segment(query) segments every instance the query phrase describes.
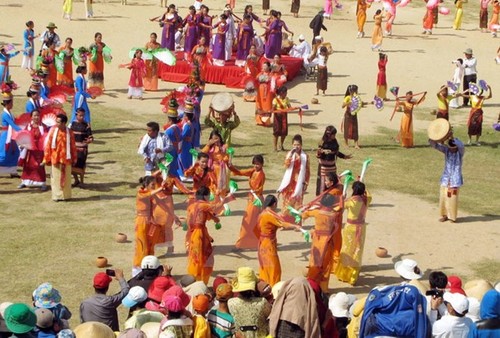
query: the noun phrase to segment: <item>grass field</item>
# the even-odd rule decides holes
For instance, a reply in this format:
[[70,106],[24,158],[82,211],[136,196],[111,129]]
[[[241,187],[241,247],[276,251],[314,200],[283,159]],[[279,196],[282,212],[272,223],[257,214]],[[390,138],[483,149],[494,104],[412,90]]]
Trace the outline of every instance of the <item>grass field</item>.
[[[97,256],[105,255],[115,267],[124,267],[128,275],[131,257],[131,246],[115,243],[113,239],[117,232],[133,233],[135,194],[138,178],[143,171],[141,161],[135,151],[144,132],[144,125],[152,116],[142,116],[129,111],[106,108],[94,104],[92,113],[95,142],[90,145],[86,183],[82,187],[73,189],[73,200],[63,203],[51,202],[50,194],[28,189],[21,190],[15,189],[19,181],[0,177],[0,195],[2,207],[2,239],[0,246],[3,275],[15,284],[16,288],[0,288],[0,300],[30,302],[29,295],[38,284],[50,280],[63,294],[65,303],[77,314],[80,301],[92,293],[91,278],[95,272],[94,261]],[[378,135],[361,137],[362,150],[353,151],[341,146],[341,150],[354,153],[354,158],[348,161],[338,160],[338,170],[351,169],[355,174],[359,174],[362,162],[370,156],[373,160],[366,181],[371,190],[381,189],[411,194],[436,203],[440,176],[443,165],[442,155],[428,146],[425,133],[421,132],[416,133],[416,147],[412,149],[403,149],[391,139],[397,132],[381,127]],[[459,208],[473,215],[484,215],[488,217],[498,217],[499,186],[497,182],[499,174],[498,138],[491,132],[485,132],[482,147],[467,147],[464,166],[465,185],[461,191]],[[282,165],[284,153],[275,153],[272,149],[272,138],[270,129],[257,128],[249,121],[245,121],[234,133],[235,163],[241,166],[250,165],[252,155],[260,153],[265,155],[269,189],[274,187],[284,171]],[[314,125],[305,123],[302,133],[305,141],[304,148],[309,152],[313,164],[311,168],[315,174],[314,151],[323,131]],[[470,278],[487,275],[492,278],[500,274],[500,265],[497,260],[477,266],[477,270],[471,270]],[[455,134],[464,139],[465,131],[463,126],[455,129]],[[299,131],[298,125],[291,124],[291,133]],[[163,116],[157,115],[157,121],[162,122]],[[291,135],[285,146],[290,147]],[[177,196],[176,201],[181,201],[182,197]],[[486,131],[492,127],[485,126]]]

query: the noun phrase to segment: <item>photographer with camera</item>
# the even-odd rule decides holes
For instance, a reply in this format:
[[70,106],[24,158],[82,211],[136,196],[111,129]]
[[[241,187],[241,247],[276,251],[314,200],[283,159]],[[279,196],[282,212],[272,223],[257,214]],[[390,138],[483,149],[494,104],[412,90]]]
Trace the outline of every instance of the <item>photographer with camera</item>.
[[[92,321],[100,322],[108,326],[114,331],[119,331],[119,325],[117,308],[121,303],[123,299],[129,292],[129,286],[127,282],[124,278],[123,270],[119,269],[107,270],[106,273],[100,272],[94,276],[93,283],[95,294],[82,302],[80,306],[80,315],[81,323]],[[110,283],[113,281],[110,275],[114,275],[115,279],[120,283],[121,291],[111,296],[105,295],[108,291]]]
[[427,307],[426,312],[429,319],[431,325],[439,319],[446,314],[446,307],[443,302],[443,298],[444,292],[447,286],[448,280],[447,275],[440,271],[432,271],[429,276],[429,281],[430,289],[426,293]]

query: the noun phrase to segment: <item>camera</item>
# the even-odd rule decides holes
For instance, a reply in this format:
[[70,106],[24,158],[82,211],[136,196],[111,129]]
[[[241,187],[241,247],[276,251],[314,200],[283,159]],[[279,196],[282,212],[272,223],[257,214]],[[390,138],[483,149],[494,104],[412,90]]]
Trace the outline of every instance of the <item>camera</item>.
[[116,275],[115,270],[111,269],[106,269],[105,273],[107,273],[105,274],[111,277],[115,277]]
[[426,291],[426,293],[427,296],[432,296],[438,298],[442,298],[444,294],[444,291],[437,289],[433,289]]

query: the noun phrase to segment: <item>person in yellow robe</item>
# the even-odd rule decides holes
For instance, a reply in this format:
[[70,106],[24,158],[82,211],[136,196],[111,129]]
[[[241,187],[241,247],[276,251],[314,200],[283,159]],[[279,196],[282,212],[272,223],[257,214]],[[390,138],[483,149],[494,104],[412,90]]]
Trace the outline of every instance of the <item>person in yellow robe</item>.
[[344,202],[344,207],[348,213],[346,223],[342,232],[343,242],[339,263],[335,271],[335,274],[339,280],[346,282],[352,285],[356,284],[361,268],[362,258],[366,233],[366,226],[365,219],[368,206],[371,203],[372,197],[366,190],[365,184],[359,181],[355,181],[352,186],[353,190],[352,196]]
[[[426,92],[415,94],[414,95],[412,91],[408,91],[405,97],[405,101],[399,101],[400,97],[396,98],[396,105],[395,107],[396,111],[402,107],[403,115],[401,119],[399,138],[400,136],[401,145],[406,148],[411,148],[414,146],[413,137],[413,111],[414,107],[420,104],[425,98]],[[417,100],[413,100],[414,96],[415,97],[419,95],[423,95]]]

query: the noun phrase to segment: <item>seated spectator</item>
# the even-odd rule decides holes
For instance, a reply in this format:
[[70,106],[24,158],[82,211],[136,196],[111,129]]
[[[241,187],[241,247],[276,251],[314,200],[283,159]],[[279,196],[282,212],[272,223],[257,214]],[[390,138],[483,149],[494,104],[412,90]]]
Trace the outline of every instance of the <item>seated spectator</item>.
[[485,294],[481,302],[480,307],[480,316],[481,320],[471,325],[469,334],[469,338],[481,338],[500,337],[500,292],[494,289],[492,289]]
[[467,298],[469,302],[469,308],[467,313],[466,316],[471,319],[474,323],[479,321],[480,319],[480,303],[478,299],[474,297],[467,297]]
[[82,323],[93,321],[102,323],[108,326],[114,331],[119,331],[119,325],[117,308],[121,303],[122,299],[126,296],[129,290],[129,286],[124,278],[123,270],[119,269],[115,269],[115,278],[120,283],[121,291],[114,295],[110,296],[105,295],[108,291],[112,278],[107,275],[103,272],[99,272],[94,276],[93,283],[95,294],[81,303],[80,308],[80,318]]
[[454,293],[459,293],[465,296],[467,296],[466,293],[462,287],[462,280],[457,276],[453,275],[448,277],[447,288],[449,292]]
[[167,296],[164,302],[162,302],[163,306],[166,308],[168,313],[166,318],[161,322],[159,338],[188,338],[192,337],[193,333],[193,321],[189,318],[184,315],[185,307],[183,302],[180,297],[176,296]]
[[57,338],[76,338],[76,336],[72,330],[68,329],[63,329],[57,334]]
[[148,338],[146,334],[147,333],[145,333],[139,329],[135,328],[130,328],[132,329],[127,329],[118,335],[118,338]]
[[3,316],[7,329],[14,334],[6,337],[21,338],[33,338],[38,337],[34,331],[36,325],[37,319],[35,314],[26,304],[20,303],[15,303],[8,306],[5,310]]
[[55,320],[54,325],[54,329],[56,333],[63,329],[69,328],[68,320],[73,316],[69,309],[65,306],[61,304],[61,297],[57,289],[56,289],[49,283],[43,283],[37,287],[33,293],[34,305],[37,308],[45,309],[49,309],[54,315]]
[[229,311],[233,317],[235,321],[236,332],[244,337],[265,337],[269,330],[269,326],[267,319],[271,311],[271,304],[264,298],[257,296],[255,289],[257,280],[255,273],[250,267],[240,267],[237,272],[237,276],[232,285],[233,291],[239,293],[238,297],[229,299],[228,304]]
[[349,295],[344,292],[340,292],[331,296],[329,300],[329,307],[335,320],[337,331],[339,335],[339,338],[347,338],[347,327],[350,322],[350,318],[349,307],[354,303],[355,299],[354,295]]
[[470,328],[473,324],[472,320],[464,315],[467,313],[469,304],[467,299],[464,295],[457,293],[445,292],[443,298],[445,304],[447,308],[448,314],[444,316],[439,320],[436,321],[432,326],[432,336],[437,338],[442,337],[465,338],[468,336]]
[[128,285],[131,287],[137,286],[141,286],[144,290],[148,291],[150,286],[157,277],[163,275],[167,276],[171,276],[172,266],[162,266],[158,258],[154,256],[150,255],[144,257],[141,262],[141,272],[139,273],[128,281]]
[[218,285],[215,289],[216,299],[218,302],[218,308],[214,308],[208,312],[207,318],[210,328],[211,334],[213,338],[226,338],[233,337],[235,333],[235,322],[233,316],[230,314],[228,306],[228,300],[232,298],[233,296],[232,286],[228,283],[223,283]]
[[99,322],[90,321],[90,322],[83,323],[79,325],[74,329],[74,333],[77,338],[117,338],[113,331],[109,326]]
[[54,330],[54,325],[55,317],[51,311],[47,309],[40,308],[35,310],[35,314],[37,319],[36,323],[37,337],[40,338],[56,338],[56,333]]
[[411,259],[403,259],[403,260],[396,262],[394,266],[395,270],[401,277],[404,281],[405,284],[413,280],[417,280],[421,278],[423,274],[419,267],[417,262]]
[[207,320],[205,318],[208,312],[211,300],[207,295],[203,294],[198,294],[192,298],[193,315],[192,319],[194,328],[194,337],[201,338],[211,338],[210,329]]
[[159,309],[162,313],[167,314],[168,310],[166,306],[167,305],[166,300],[171,296],[175,296],[180,298],[182,302],[183,309],[185,310],[188,305],[190,304],[191,298],[190,296],[186,294],[180,286],[176,285],[175,285],[166,290],[162,296],[162,300],[160,304]]
[[161,276],[156,278],[150,286],[148,290],[148,298],[146,303],[145,308],[152,311],[159,311],[159,307],[162,299],[162,296],[166,290],[175,285],[176,285],[172,277]]
[[[191,300],[193,300],[195,296],[202,294],[206,294],[210,292],[206,284],[202,281],[196,281],[195,277],[191,275],[185,275],[180,279],[179,283],[186,294],[190,296]],[[193,307],[191,301],[185,309],[193,314]]]
[[11,336],[11,332],[8,329],[5,323],[4,317],[5,309],[14,303],[8,302],[4,302],[0,304],[0,338],[6,338]]
[[321,337],[321,325],[317,309],[317,304],[313,289],[309,284],[306,278],[302,277],[297,277],[285,282],[274,303],[269,318],[270,335],[274,337]]
[[[130,288],[126,296],[122,300],[122,305],[125,307],[130,309],[135,308],[144,308],[145,304],[145,302],[147,299],[147,294],[145,290],[140,286],[135,286]],[[130,317],[132,312],[129,312],[129,317]]]
[[273,298],[272,289],[269,283],[265,281],[261,280],[259,280],[256,285],[257,292],[259,296],[264,298],[271,304],[272,304],[274,300]]
[[299,40],[298,44],[294,44],[291,49],[289,53],[289,56],[303,59],[308,58],[311,52],[311,46],[306,40],[305,42],[305,38],[303,34],[300,34],[298,38]]
[[449,281],[447,277],[443,272],[439,271],[432,271],[429,276],[429,282],[430,290],[426,292],[426,298],[427,302],[426,311],[428,317],[429,317],[431,325],[437,320],[446,314],[447,310],[442,298],[445,290],[447,288]]

